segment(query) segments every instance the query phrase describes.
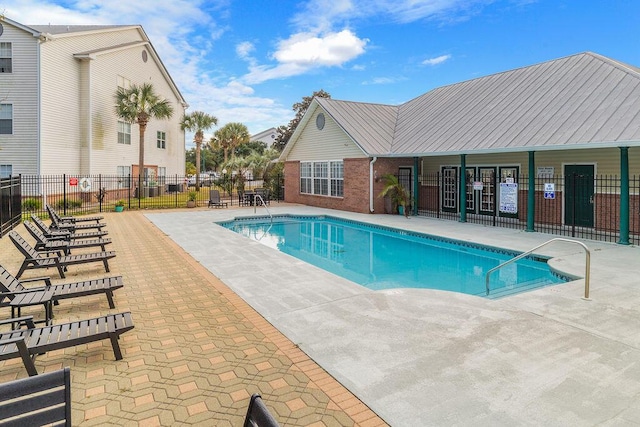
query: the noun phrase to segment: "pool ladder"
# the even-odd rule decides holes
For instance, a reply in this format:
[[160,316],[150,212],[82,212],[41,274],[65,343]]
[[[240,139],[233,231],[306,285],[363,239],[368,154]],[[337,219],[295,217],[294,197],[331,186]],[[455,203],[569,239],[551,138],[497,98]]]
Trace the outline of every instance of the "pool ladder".
[[255,200],[258,199],[260,200],[262,205],[266,210],[270,217],[270,221],[272,224],[273,220],[273,217],[266,205],[265,201],[264,200],[260,194],[255,194],[254,199],[254,215],[256,212],[258,203],[257,205],[257,202]]
[[507,265],[517,261],[529,255],[536,250],[553,242],[560,241],[578,244],[585,250],[585,292],[584,299],[589,300],[590,272],[590,252],[588,248],[584,243],[574,240],[559,238],[554,238],[543,243],[491,269],[487,272],[485,277],[486,291],[486,295],[489,295],[490,291],[489,281],[491,273]]

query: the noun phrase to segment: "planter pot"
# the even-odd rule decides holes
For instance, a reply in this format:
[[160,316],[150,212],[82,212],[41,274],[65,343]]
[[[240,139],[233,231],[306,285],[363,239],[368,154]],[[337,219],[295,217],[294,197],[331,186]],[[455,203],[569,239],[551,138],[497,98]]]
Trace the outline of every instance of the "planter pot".
[[124,210],[124,206],[115,206],[115,212],[122,212]]
[[196,206],[196,201],[187,201],[187,208],[195,208]]
[[398,206],[398,214],[400,215],[404,215],[404,206]]

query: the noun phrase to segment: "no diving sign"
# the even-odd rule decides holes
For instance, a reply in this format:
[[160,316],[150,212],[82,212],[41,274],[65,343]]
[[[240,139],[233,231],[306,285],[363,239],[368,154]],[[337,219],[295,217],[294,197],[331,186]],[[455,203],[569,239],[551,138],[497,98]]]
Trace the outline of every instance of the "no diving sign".
[[544,198],[547,199],[555,199],[555,183],[545,183],[544,186]]

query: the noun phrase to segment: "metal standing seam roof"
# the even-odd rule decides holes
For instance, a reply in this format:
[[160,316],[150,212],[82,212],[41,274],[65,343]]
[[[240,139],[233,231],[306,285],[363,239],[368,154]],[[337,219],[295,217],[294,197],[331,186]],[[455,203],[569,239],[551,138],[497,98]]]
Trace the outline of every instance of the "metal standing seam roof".
[[423,156],[478,152],[497,152],[600,147],[627,145],[640,145],[640,69],[593,53],[586,52],[562,58],[434,89],[397,107],[393,106],[324,99],[316,99],[319,104],[367,154],[382,156]]
[[389,153],[391,149],[397,118],[398,107],[387,105],[335,100],[324,98],[316,98],[317,102],[358,145],[367,153]]

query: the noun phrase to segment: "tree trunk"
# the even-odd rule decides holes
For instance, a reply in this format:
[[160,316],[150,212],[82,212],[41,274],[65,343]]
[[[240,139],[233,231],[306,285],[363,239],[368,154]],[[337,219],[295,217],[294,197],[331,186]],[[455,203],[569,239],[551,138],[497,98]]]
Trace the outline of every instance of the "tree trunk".
[[138,198],[141,199],[144,197],[143,187],[144,165],[144,157],[145,137],[145,133],[147,125],[147,121],[141,120],[143,121],[139,121],[139,159],[138,182]]

